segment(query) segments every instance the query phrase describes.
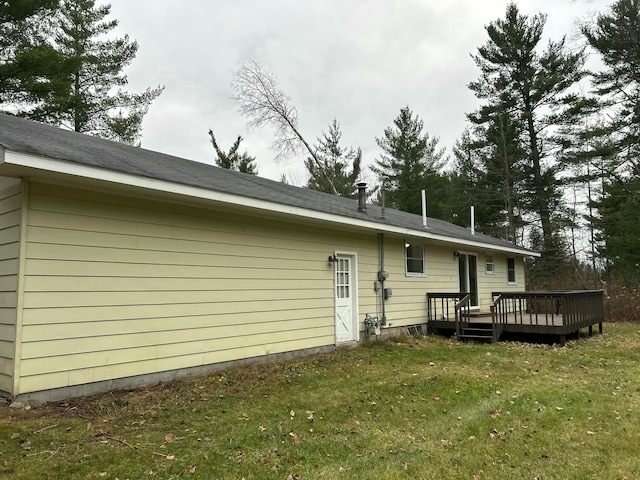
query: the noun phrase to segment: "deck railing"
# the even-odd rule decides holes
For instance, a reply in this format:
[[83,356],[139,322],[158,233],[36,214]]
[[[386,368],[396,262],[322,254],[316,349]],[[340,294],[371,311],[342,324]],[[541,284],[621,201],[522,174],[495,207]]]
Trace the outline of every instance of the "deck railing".
[[435,333],[440,330],[454,330],[458,338],[485,338],[489,327],[491,328],[490,337],[495,343],[504,332],[532,334],[559,335],[561,344],[564,344],[566,336],[588,326],[590,336],[594,325],[598,324],[601,333],[604,320],[604,294],[602,290],[584,291],[505,292],[492,292],[493,300],[491,307],[491,325],[488,316],[479,311],[472,312],[470,306],[471,295],[463,292],[427,293],[427,318],[429,331]]
[[470,308],[471,294],[465,294],[455,305],[454,309],[455,317],[455,323],[456,337],[461,338],[464,323],[468,324],[470,320]]
[[589,291],[558,291],[536,292],[493,292],[494,301],[491,306],[492,320],[494,326],[518,325],[524,327],[535,327],[535,330],[541,333],[553,332],[570,333],[585,327],[590,327],[597,323],[601,325],[604,320],[603,295],[603,290],[593,290]]
[[428,321],[453,321],[455,318],[455,305],[468,294],[464,292],[447,292],[443,293],[426,293],[427,303],[427,309]]
[[469,321],[470,294],[463,292],[446,292],[444,293],[427,293],[427,318],[428,322],[435,321],[449,321],[455,324],[456,335],[460,335],[460,321]]

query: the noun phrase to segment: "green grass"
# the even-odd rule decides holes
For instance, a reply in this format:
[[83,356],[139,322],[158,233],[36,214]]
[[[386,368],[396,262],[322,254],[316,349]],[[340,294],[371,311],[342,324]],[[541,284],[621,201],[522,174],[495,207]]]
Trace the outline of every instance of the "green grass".
[[623,479],[640,478],[640,325],[606,324],[604,334],[568,342],[566,347],[518,343],[458,344],[443,338],[402,339],[366,345],[298,361],[234,369],[191,380],[46,405],[23,411],[0,408],[0,478],[48,479],[144,479],[148,478],[261,479]]

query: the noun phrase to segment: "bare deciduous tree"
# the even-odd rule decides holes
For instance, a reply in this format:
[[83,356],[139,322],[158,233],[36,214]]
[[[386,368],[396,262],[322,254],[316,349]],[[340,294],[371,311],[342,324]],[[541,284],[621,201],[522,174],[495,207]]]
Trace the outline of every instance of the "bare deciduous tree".
[[330,185],[334,194],[338,193],[315,150],[305,139],[299,130],[298,125],[297,109],[292,105],[290,97],[283,92],[278,86],[274,74],[254,61],[242,64],[235,73],[232,87],[235,92],[234,99],[238,106],[239,113],[248,119],[248,126],[252,128],[271,127],[275,130],[275,139],[272,146],[276,159],[285,159],[306,150],[322,174]]

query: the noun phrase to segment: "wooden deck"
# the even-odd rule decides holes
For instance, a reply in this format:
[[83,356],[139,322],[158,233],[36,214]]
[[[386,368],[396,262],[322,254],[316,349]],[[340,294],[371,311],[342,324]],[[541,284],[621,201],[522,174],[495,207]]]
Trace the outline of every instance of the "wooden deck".
[[578,332],[583,328],[589,328],[589,334],[593,333],[593,325],[598,324],[601,334],[604,318],[603,291],[555,291],[551,292],[493,292],[493,301],[490,312],[479,312],[469,308],[470,295],[463,293],[427,293],[428,309],[428,328],[432,333],[455,334],[459,340],[483,340],[495,342],[499,340],[503,333],[514,333],[534,335],[554,335],[559,337],[560,344],[564,345],[566,336]]

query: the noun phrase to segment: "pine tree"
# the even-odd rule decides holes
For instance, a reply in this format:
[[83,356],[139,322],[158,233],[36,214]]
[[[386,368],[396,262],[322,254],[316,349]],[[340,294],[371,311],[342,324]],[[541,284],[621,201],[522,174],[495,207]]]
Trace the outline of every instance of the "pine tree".
[[334,119],[330,125],[328,133],[323,133],[323,137],[318,139],[318,143],[314,146],[317,159],[309,158],[304,162],[310,176],[307,184],[307,188],[327,193],[335,193],[348,199],[356,196],[355,185],[361,172],[361,150],[347,149],[340,146],[342,134],[339,123]]
[[495,147],[493,159],[498,162],[496,173],[502,170],[499,181],[505,185],[514,184],[511,180],[505,180],[504,175],[515,171],[519,206],[525,220],[529,219],[534,245],[542,250],[541,270],[543,275],[551,273],[557,262],[565,257],[560,230],[561,208],[562,199],[557,176],[562,167],[555,156],[562,142],[561,127],[575,123],[583,111],[583,101],[570,89],[585,76],[583,50],[568,54],[564,38],[557,42],[550,41],[543,51],[539,48],[547,16],[540,14],[529,17],[520,13],[514,2],[507,6],[505,18],[490,23],[486,28],[489,38],[473,58],[481,71],[480,78],[468,86],[483,103],[481,108],[469,116],[474,123],[485,128],[487,145]]
[[32,100],[31,92],[41,95],[50,94],[55,91],[64,89],[66,84],[56,81],[55,77],[66,65],[63,57],[46,41],[46,29],[41,28],[45,18],[54,14],[59,5],[57,0],[21,0],[23,1],[0,2],[0,103],[6,111],[20,110],[20,106]]
[[640,216],[640,127],[640,0],[618,0],[611,5],[609,12],[599,15],[594,24],[583,26],[583,32],[589,44],[600,55],[605,68],[593,76],[595,92],[601,98],[600,107],[606,123],[588,131],[598,147],[589,152],[589,160],[597,160],[591,166],[599,175],[602,186],[601,199],[592,203],[598,210],[599,215],[595,222],[600,231],[598,236],[601,241],[601,254],[605,259],[611,273],[618,281],[635,282],[639,281],[640,257]]
[[209,131],[210,140],[217,156],[215,160],[217,165],[222,168],[233,170],[254,175],[258,175],[257,166],[255,162],[255,157],[251,157],[246,151],[241,154],[237,153],[241,142],[243,140],[241,136],[238,136],[228,153],[220,149],[218,145],[214,134],[212,130]]
[[384,136],[375,140],[384,152],[371,170],[380,177],[389,177],[388,188],[386,195],[386,202],[398,209],[413,213],[420,213],[422,208],[421,190],[426,190],[429,216],[450,220],[451,216],[447,200],[448,178],[440,173],[444,166],[444,149],[438,149],[438,138],[429,136],[424,130],[424,122],[407,107],[401,109],[399,116],[394,121],[394,126],[384,129]]
[[517,149],[518,142],[513,142],[514,126],[507,123],[509,119],[496,116],[490,124],[474,128],[474,133],[467,129],[454,147],[454,167],[451,174],[453,194],[462,209],[456,212],[456,217],[466,219],[459,224],[468,226],[469,208],[475,206],[476,230],[522,245],[522,223],[519,185],[522,180],[518,165],[522,158],[522,152]]
[[[73,130],[131,144],[137,143],[141,135],[141,124],[151,102],[160,95],[163,87],[149,88],[141,94],[128,93],[122,89],[128,82],[123,70],[135,57],[138,47],[135,41],[130,41],[127,35],[119,38],[99,39],[110,33],[118,24],[117,20],[105,20],[110,13],[110,5],[96,6],[94,0],[62,0],[61,8],[52,16],[40,17],[38,27],[46,37],[46,42],[63,60],[61,68],[51,76],[51,82],[57,88],[41,90],[35,88],[24,91],[25,103],[18,113],[29,118],[46,123],[63,126]],[[18,56],[25,52],[20,50]]]

